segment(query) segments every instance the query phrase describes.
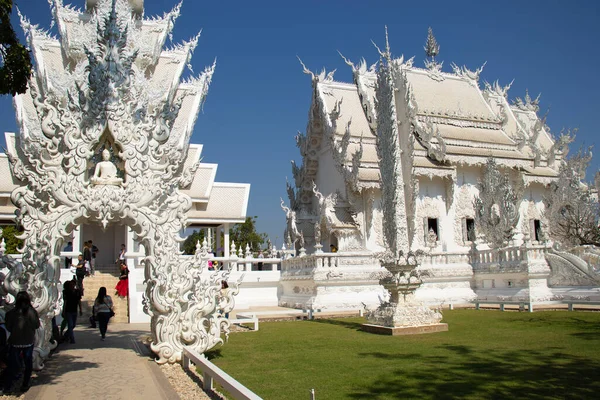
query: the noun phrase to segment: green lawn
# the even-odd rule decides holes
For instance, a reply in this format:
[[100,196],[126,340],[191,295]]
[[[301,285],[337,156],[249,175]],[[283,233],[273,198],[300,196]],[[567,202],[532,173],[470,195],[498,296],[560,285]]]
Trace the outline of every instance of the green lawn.
[[600,398],[600,313],[559,311],[527,313],[465,310],[444,312],[444,321],[449,324],[449,332],[396,337],[375,335],[360,331],[361,318],[261,323],[259,332],[232,333],[228,342],[221,348],[208,354],[214,363],[265,399],[310,399],[309,389],[315,388],[317,400],[332,399],[388,399],[451,398],[487,399],[494,398],[562,399],[566,398],[589,399]]

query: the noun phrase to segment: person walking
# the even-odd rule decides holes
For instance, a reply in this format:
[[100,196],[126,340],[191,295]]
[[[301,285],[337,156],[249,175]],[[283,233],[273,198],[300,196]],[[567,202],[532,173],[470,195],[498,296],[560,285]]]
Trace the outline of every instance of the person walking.
[[74,281],[67,281],[64,286],[63,294],[64,304],[64,314],[67,321],[67,332],[65,337],[65,341],[69,339],[69,343],[75,343],[74,334],[74,329],[76,325],[78,307],[80,315],[82,315],[81,304],[81,293],[76,287]]
[[113,303],[111,297],[107,295],[107,291],[106,287],[101,287],[98,292],[98,295],[94,303],[94,311],[97,319],[102,340],[105,340],[105,337],[109,320],[114,314],[113,309],[112,311]]
[[83,259],[85,267],[86,274],[89,275],[91,272],[92,255],[91,244],[87,240],[85,243],[84,241],[83,254]]
[[127,297],[128,295],[128,277],[129,271],[125,262],[123,261],[120,266],[120,272],[119,281],[116,286],[115,288],[116,292],[116,296],[117,295],[121,297]]
[[8,339],[9,350],[8,353],[8,365],[2,390],[2,394],[6,394],[10,392],[19,372],[21,362],[23,362],[25,367],[23,375],[23,379],[21,387],[21,392],[27,392],[30,387],[30,382],[33,365],[33,350],[36,330],[40,327],[39,315],[31,304],[31,300],[29,295],[25,290],[17,293],[15,304],[14,308],[6,314],[6,329],[11,333]]
[[85,261],[83,256],[80,254],[78,257],[78,262],[76,266],[76,278],[77,286],[82,296],[84,295],[84,290],[83,281],[86,275]]
[[126,250],[126,246],[125,244],[121,244],[121,248],[118,256],[116,260],[116,264],[119,266],[126,262],[126,256],[125,258]]

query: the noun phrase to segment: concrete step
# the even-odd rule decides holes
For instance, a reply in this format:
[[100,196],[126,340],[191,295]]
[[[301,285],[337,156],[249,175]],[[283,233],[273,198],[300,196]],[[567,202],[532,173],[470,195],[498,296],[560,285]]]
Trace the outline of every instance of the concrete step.
[[92,307],[98,292],[101,287],[106,287],[108,296],[109,294],[113,301],[113,308],[115,315],[111,320],[112,323],[129,323],[128,306],[128,298],[121,298],[115,294],[115,287],[119,281],[118,277],[118,273],[108,273],[96,270],[94,277],[86,277],[83,282],[84,290],[84,295],[82,299],[82,306],[83,316],[79,318],[79,322],[87,324],[89,317],[92,313]]

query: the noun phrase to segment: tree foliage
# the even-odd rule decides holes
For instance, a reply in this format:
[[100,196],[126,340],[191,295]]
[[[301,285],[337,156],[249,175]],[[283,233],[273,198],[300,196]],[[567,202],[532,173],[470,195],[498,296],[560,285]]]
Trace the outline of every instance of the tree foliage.
[[0,94],[11,94],[24,93],[27,89],[28,80],[31,76],[32,66],[30,54],[26,47],[19,42],[10,20],[13,4],[13,0],[0,0]]
[[479,195],[474,202],[474,206],[477,216],[476,221],[481,232],[482,232],[490,246],[494,248],[500,248],[506,246],[513,237],[514,231],[519,219],[519,204],[522,197],[523,187],[522,180],[518,179],[513,182],[508,174],[500,171],[494,159],[490,158],[485,166],[482,179],[479,183]]
[[2,226],[2,237],[5,241],[6,247],[6,254],[18,254],[18,248],[22,248],[23,244],[23,240],[16,237],[18,235],[22,234],[23,232],[17,230],[16,226],[12,225],[7,226]]
[[236,247],[241,246],[244,250],[248,244],[250,249],[254,251],[261,249],[261,247],[267,240],[267,233],[258,233],[256,230],[256,216],[253,217],[247,217],[244,223],[240,224],[235,224],[233,228],[230,231],[230,240],[235,241]]
[[[267,233],[258,233],[256,230],[256,216],[253,217],[247,217],[244,223],[240,224],[236,224],[229,230],[230,238],[230,242],[234,241],[237,248],[241,247],[245,252],[246,245],[249,244],[250,249],[254,251],[260,250],[267,239]],[[186,238],[182,245],[183,254],[189,255],[194,254],[196,250],[196,245],[199,240],[201,244],[205,236],[205,230],[196,231],[195,229],[192,234]],[[220,238],[223,238],[222,233]]]
[[193,233],[186,238],[182,245],[182,250],[185,255],[190,255],[194,254],[196,250],[196,246],[199,241],[202,245],[205,235],[205,231],[203,230],[200,231],[194,230]]
[[560,167],[558,179],[551,184],[549,194],[544,198],[545,208],[545,218],[549,226],[548,234],[553,241],[566,246],[588,245],[588,244],[600,246],[600,209],[597,196],[593,193],[589,186],[581,182],[591,159],[591,153],[589,148],[588,150],[581,150]]

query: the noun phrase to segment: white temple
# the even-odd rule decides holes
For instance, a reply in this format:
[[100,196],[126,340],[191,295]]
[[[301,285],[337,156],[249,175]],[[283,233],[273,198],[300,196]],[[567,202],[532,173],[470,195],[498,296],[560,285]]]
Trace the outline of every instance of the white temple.
[[[401,184],[404,195],[398,205],[406,208],[406,218],[397,225],[407,246],[413,251],[421,249],[428,253],[421,265],[431,274],[417,293],[418,298],[430,304],[466,303],[477,296],[481,299],[526,299],[533,302],[549,300],[567,286],[598,287],[600,279],[584,261],[580,265],[569,256],[553,251],[544,234],[543,197],[548,185],[556,176],[567,150],[568,137],[554,138],[538,113],[538,100],[529,96],[509,102],[507,93],[510,86],[478,82],[483,67],[473,70],[452,64],[452,72],[444,72],[435,57],[440,49],[430,31],[425,68],[416,67],[412,59],[398,58],[391,60],[390,85],[380,80],[381,68],[368,67],[364,60],[357,65],[345,59],[353,73],[353,83],[335,82],[332,73],[315,74],[303,67],[312,79],[312,97],[306,133],[295,137],[302,159],[302,165],[292,164],[295,186],[288,184],[289,207],[284,207],[288,220],[286,234],[298,250],[310,255],[285,261],[282,267],[280,304],[295,307],[357,307],[377,304],[384,295],[377,285],[380,270],[378,256],[385,248],[382,220],[382,186]],[[479,193],[478,185],[488,159],[493,159],[514,183],[522,182],[525,188],[518,206],[518,219],[510,245],[499,250],[491,249],[481,236],[474,201]],[[382,129],[395,129],[400,140],[402,173],[401,182],[383,181],[377,149],[377,132]]]

